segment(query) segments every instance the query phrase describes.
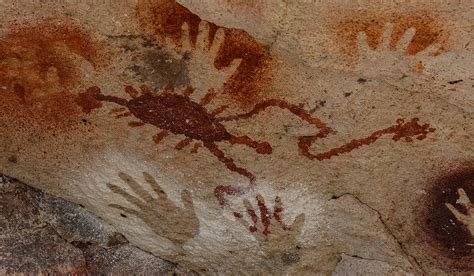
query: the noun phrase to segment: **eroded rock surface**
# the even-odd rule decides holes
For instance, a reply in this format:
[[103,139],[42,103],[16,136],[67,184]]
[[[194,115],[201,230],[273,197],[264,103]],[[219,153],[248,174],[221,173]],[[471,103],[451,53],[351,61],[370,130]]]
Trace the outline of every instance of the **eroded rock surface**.
[[169,262],[160,259],[129,244],[125,237],[117,232],[113,232],[111,227],[79,206],[54,197],[27,186],[17,181],[2,177],[0,184],[2,227],[0,254],[0,273],[9,275],[17,273],[40,274],[64,274],[68,273],[79,274],[151,274],[172,274],[193,275],[188,271],[184,270]]
[[[0,29],[0,172],[54,195],[76,203],[110,224],[114,232],[122,233],[131,244],[161,258],[204,274],[308,273],[343,274],[353,268],[362,273],[440,274],[474,272],[474,259],[472,214],[474,155],[473,32],[472,3],[465,1],[242,1],[141,0],[93,3],[72,1],[63,3],[0,0],[2,11]],[[60,222],[58,234],[69,233],[68,240],[75,240],[77,235],[96,237],[93,229],[67,230],[71,218]],[[70,259],[66,271],[82,261]]]

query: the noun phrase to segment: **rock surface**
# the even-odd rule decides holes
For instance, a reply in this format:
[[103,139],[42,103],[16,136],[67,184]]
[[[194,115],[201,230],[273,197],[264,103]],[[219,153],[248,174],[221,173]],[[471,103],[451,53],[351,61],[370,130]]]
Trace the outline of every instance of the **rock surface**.
[[[0,26],[0,172],[81,206],[110,225],[133,245],[163,259],[204,274],[313,274],[350,273],[351,268],[363,273],[437,274],[474,272],[473,224],[474,176],[473,9],[472,2],[460,0],[438,1],[248,1],[232,0],[210,1],[173,0],[105,1],[42,1],[38,2],[2,0]],[[58,234],[74,241],[77,235],[96,237],[95,228],[69,229],[72,217],[60,222]],[[81,262],[72,252],[61,271],[78,269]],[[78,251],[65,244],[60,250]],[[41,240],[52,244],[54,238]],[[128,253],[110,252],[122,256]]]
[[129,244],[125,237],[119,233],[113,232],[111,227],[79,206],[51,196],[16,181],[3,178],[0,184],[1,210],[2,220],[0,242],[0,274],[63,274],[70,273],[99,275],[100,274],[138,274],[143,275],[158,274],[162,275],[167,274],[192,275],[192,273],[182,269],[171,263],[160,259]]

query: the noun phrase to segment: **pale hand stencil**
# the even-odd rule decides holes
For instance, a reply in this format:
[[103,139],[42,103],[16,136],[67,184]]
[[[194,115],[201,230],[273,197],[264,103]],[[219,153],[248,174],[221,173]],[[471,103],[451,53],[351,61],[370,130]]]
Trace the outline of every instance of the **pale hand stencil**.
[[199,221],[196,215],[191,194],[186,189],[181,193],[181,197],[184,204],[184,208],[180,208],[173,203],[151,175],[147,173],[143,173],[144,178],[154,191],[157,197],[153,197],[144,189],[130,176],[120,171],[119,176],[133,191],[137,196],[130,194],[123,189],[113,184],[108,183],[107,185],[112,192],[121,196],[136,208],[130,208],[115,204],[110,204],[109,206],[141,219],[157,234],[170,240],[177,245],[181,246],[199,233]]
[[[209,37],[210,31],[210,26],[208,22],[203,20],[199,24],[196,42],[193,47],[192,38],[188,24],[185,22],[182,26],[180,47],[178,47],[178,53],[188,59],[187,63],[190,77],[190,86],[197,90],[197,96],[201,97],[211,89],[220,89],[224,84],[236,71],[242,60],[240,59],[235,59],[226,67],[219,70],[215,66],[215,61],[225,40],[225,29],[219,28],[216,32],[214,37],[211,41]],[[173,45],[172,42],[168,41],[168,45]]]
[[458,221],[465,225],[469,230],[472,236],[474,236],[474,205],[469,198],[466,193],[462,188],[458,189],[459,198],[456,203],[460,204],[465,207],[466,211],[467,209],[467,214],[464,214],[457,210],[453,205],[449,203],[445,203],[446,207],[451,211]]
[[359,51],[358,60],[356,71],[360,71],[366,77],[373,79],[380,77],[389,77],[398,80],[414,75],[414,73],[422,74],[424,69],[423,61],[433,57],[439,50],[442,46],[436,43],[429,46],[415,55],[408,55],[405,50],[409,47],[416,32],[416,28],[408,28],[392,49],[390,43],[392,39],[393,25],[388,22],[384,27],[381,41],[376,49],[372,49],[367,42],[367,37],[365,32],[359,32],[357,36],[357,42]]
[[298,243],[297,239],[300,234],[305,221],[305,215],[301,214],[296,217],[292,225],[288,225],[284,224],[281,217],[283,209],[281,201],[278,195],[275,199],[275,205],[273,210],[266,207],[263,197],[257,194],[256,198],[260,215],[260,219],[257,215],[255,209],[247,199],[243,199],[244,206],[253,224],[251,227],[241,215],[236,217],[253,235],[260,245],[267,257],[285,265],[290,265],[299,261],[300,255]]

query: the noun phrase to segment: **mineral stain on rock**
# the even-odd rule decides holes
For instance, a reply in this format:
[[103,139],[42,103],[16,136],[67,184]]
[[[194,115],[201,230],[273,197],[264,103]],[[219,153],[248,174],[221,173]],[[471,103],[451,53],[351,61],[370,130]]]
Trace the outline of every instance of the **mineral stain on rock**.
[[154,90],[158,90],[169,84],[177,87],[182,86],[180,87],[186,86],[189,82],[188,74],[186,64],[186,55],[179,59],[175,59],[168,53],[161,49],[154,49],[145,51],[143,58],[144,63],[144,67],[135,68],[134,71],[140,76],[142,76],[142,80],[150,84]]
[[[457,169],[447,173],[435,181],[432,188],[428,193],[425,206],[420,213],[420,223],[422,227],[425,238],[434,249],[435,254],[442,256],[451,260],[450,268],[456,270],[466,271],[474,269],[474,236],[470,231],[468,226],[457,218],[448,206],[451,205],[462,215],[469,215],[466,204],[460,200],[460,189],[465,192],[468,198],[474,199],[474,167],[465,168]],[[439,266],[446,266],[445,261]]]
[[416,31],[410,44],[404,52],[408,55],[414,55],[422,51],[429,46],[436,43],[441,45],[441,51],[445,51],[449,46],[448,42],[449,36],[447,29],[438,17],[433,14],[423,11],[402,12],[398,11],[365,11],[352,11],[340,17],[342,19],[333,24],[333,36],[342,46],[342,52],[347,56],[355,59],[358,55],[357,36],[360,31],[366,34],[368,45],[375,50],[381,41],[385,24],[389,23],[393,24],[393,31],[390,42],[390,47],[394,48],[405,32],[410,28],[415,28]]
[[81,82],[81,75],[77,64],[83,59],[97,67],[99,63],[98,49],[90,36],[77,26],[71,24],[46,22],[19,26],[12,26],[7,34],[0,38],[0,100],[0,118],[6,125],[22,129],[28,129],[32,124],[39,126],[42,130],[52,129],[56,130],[68,128],[80,118],[81,109],[74,102],[75,97],[72,92]]
[[170,84],[176,87],[184,87],[189,84],[188,69],[186,63],[190,57],[186,54],[180,57],[177,57],[168,52],[163,46],[157,38],[140,35],[121,35],[119,36],[110,36],[119,43],[119,46],[132,55],[132,64],[126,68],[143,83],[147,83],[153,90],[158,90]]
[[[236,72],[224,85],[224,93],[243,107],[248,107],[257,102],[262,98],[266,88],[270,83],[272,79],[272,72],[273,64],[269,49],[255,40],[254,38],[244,31],[235,29],[224,28],[225,32],[225,40],[221,49],[217,57],[214,62],[216,69],[221,69],[228,66],[234,59],[243,59]],[[188,24],[192,42],[195,43],[198,32],[198,28],[201,18],[179,4],[174,0],[162,0],[160,1],[144,1],[139,3],[136,8],[137,15],[144,26],[156,35],[162,38],[170,38],[179,44],[181,36],[181,27],[184,22]],[[219,26],[210,23],[209,41],[212,41]]]

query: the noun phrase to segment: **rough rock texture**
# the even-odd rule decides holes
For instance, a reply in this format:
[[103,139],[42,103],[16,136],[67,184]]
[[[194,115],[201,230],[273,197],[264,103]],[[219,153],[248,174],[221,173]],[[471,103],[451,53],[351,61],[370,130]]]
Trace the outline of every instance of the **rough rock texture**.
[[61,198],[78,203],[122,233],[130,243],[156,256],[204,274],[286,274],[342,274],[350,272],[420,274],[470,273],[474,271],[473,226],[474,175],[473,10],[472,1],[342,1],[139,0],[135,1],[2,1],[0,27],[0,172]]
[[0,275],[17,273],[42,274],[74,273],[81,274],[89,273],[94,275],[105,274],[139,274],[143,275],[158,274],[177,274],[181,275],[192,274],[171,263],[162,260],[129,244],[124,236],[111,230],[112,228],[79,206],[51,196],[16,181],[2,177],[0,183],[1,212],[2,218],[0,242]]

